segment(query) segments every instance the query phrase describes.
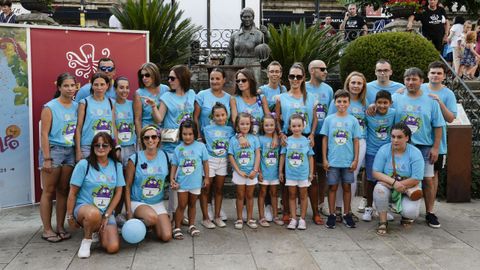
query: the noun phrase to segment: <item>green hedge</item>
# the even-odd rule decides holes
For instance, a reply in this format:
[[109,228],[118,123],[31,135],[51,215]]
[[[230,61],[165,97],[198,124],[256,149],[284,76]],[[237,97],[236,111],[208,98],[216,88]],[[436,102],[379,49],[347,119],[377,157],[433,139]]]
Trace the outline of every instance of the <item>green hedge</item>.
[[353,71],[358,71],[363,73],[366,77],[368,82],[376,79],[374,70],[376,61],[383,58],[388,60],[392,63],[393,75],[391,79],[398,82],[403,82],[403,71],[410,67],[417,67],[426,71],[429,63],[439,59],[439,55],[432,43],[427,40],[420,35],[412,33],[402,32],[386,32],[359,37],[349,44],[340,60],[341,77],[345,79],[348,74]]

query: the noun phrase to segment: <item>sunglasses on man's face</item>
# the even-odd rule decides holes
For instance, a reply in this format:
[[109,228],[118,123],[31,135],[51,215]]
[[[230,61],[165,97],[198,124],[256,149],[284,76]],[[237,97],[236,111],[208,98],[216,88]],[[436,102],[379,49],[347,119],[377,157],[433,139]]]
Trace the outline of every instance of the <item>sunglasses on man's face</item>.
[[94,144],[94,147],[98,149],[101,148],[105,148],[103,149],[108,148],[111,146],[107,143],[102,143],[104,144],[97,143],[99,144]]
[[111,72],[116,69],[114,68],[116,67],[110,66],[100,66],[99,69],[104,72]]

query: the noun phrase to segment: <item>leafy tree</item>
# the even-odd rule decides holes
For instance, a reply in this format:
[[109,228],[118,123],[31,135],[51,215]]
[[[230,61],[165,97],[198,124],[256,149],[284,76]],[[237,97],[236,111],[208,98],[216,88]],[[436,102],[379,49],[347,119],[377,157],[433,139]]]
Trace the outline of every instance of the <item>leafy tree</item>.
[[129,0],[112,8],[111,10],[121,23],[124,29],[139,30],[149,30],[149,48],[151,61],[156,63],[162,70],[168,69],[174,65],[179,64],[186,63],[191,54],[190,48],[192,41],[192,37],[200,28],[191,23],[190,19],[181,19],[183,11],[179,9],[178,3],[171,4],[170,1],[158,0],[139,0],[137,1]]

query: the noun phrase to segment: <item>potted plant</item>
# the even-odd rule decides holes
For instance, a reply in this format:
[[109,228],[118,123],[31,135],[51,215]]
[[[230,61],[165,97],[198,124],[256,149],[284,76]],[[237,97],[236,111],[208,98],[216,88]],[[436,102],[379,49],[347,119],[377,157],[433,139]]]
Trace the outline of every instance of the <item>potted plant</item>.
[[426,2],[425,0],[389,0],[389,1],[385,3],[387,13],[389,13],[390,14],[392,18],[408,18],[408,17],[416,12],[420,12],[424,6],[425,6]]

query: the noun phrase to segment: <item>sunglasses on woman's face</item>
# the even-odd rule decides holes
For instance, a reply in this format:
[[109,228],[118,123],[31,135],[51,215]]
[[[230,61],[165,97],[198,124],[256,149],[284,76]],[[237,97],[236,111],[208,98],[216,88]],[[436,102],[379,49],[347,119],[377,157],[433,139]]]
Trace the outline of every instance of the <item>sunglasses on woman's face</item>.
[[110,66],[100,66],[99,69],[104,72],[112,72],[115,68],[116,67]]
[[247,79],[237,79],[236,82],[237,84],[242,83],[246,83],[247,81]]
[[168,76],[168,81],[172,81],[172,82],[176,80],[176,77],[172,76]]
[[151,139],[154,140],[158,139],[158,135],[149,135],[151,136],[147,135],[145,135],[144,134],[143,139],[146,141]]
[[151,75],[149,73],[144,73],[140,74],[141,77],[144,78],[142,77],[149,78]]
[[105,148],[103,149],[108,148],[111,146],[107,143],[102,143],[104,144],[96,143],[98,144],[94,144],[94,147],[98,149],[101,148]]
[[303,79],[303,75],[299,75],[289,74],[288,77],[289,80],[301,80]]

